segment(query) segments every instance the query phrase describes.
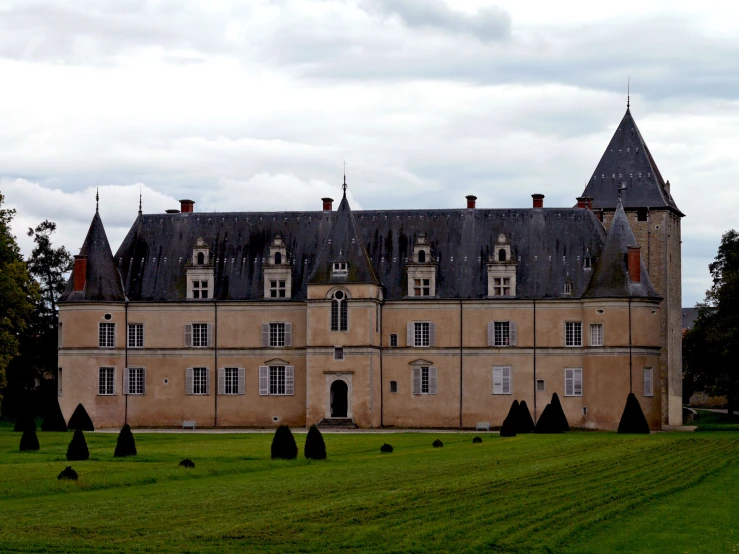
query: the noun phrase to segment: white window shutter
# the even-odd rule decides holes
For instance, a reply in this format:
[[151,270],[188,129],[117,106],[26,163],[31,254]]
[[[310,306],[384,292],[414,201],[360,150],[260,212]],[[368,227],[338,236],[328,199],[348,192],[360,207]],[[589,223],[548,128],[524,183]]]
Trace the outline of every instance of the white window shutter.
[[517,323],[513,321],[509,321],[509,344],[512,346],[517,346]]
[[294,366],[286,366],[285,371],[285,395],[294,395]]
[[225,395],[225,368],[218,368],[218,375],[217,379],[218,393],[220,395]]
[[142,394],[145,395],[146,393],[146,369],[144,368],[140,371],[142,371]]
[[265,323],[263,324],[262,325],[262,346],[264,347],[268,347],[269,345],[269,334],[270,328],[269,323]]
[[291,347],[292,345],[292,324],[290,323],[285,323],[285,346],[287,347]]
[[437,367],[429,367],[429,394],[437,394]]
[[643,396],[653,396],[653,368],[644,368],[644,373]]
[[409,322],[407,326],[407,346],[410,347],[415,346],[415,342],[414,331],[415,327],[414,322]]
[[494,346],[494,322],[489,322],[487,325],[487,342],[488,346]]
[[185,332],[185,347],[191,347],[192,345],[192,324],[186,324],[184,334]]
[[511,394],[511,367],[505,367],[501,368],[502,378],[502,394]]
[[436,327],[435,323],[431,322],[429,324],[429,346],[434,347],[432,346],[436,346]]
[[206,389],[205,394],[208,395],[210,394],[210,380],[211,382],[210,376],[210,372],[208,368],[205,368],[206,380]]
[[238,368],[238,394],[240,395],[244,395],[245,393],[245,368]]
[[259,395],[269,395],[269,366],[259,366]]
[[124,368],[123,371],[123,394],[127,394],[126,395],[130,393],[129,376],[130,369],[128,368]]
[[187,368],[186,371],[186,394],[190,395],[193,394],[193,368]]
[[582,369],[573,369],[574,393],[575,396],[582,396]]
[[117,378],[115,368],[113,368],[113,395],[116,395],[117,393]]
[[494,367],[493,370],[493,394],[502,394],[502,368]]
[[570,396],[574,395],[574,370],[570,369],[565,369],[565,396]]
[[212,326],[209,322],[207,325],[207,342],[206,346],[210,347],[213,346],[212,335]]
[[412,388],[413,394],[421,394],[421,367],[413,367],[412,370]]

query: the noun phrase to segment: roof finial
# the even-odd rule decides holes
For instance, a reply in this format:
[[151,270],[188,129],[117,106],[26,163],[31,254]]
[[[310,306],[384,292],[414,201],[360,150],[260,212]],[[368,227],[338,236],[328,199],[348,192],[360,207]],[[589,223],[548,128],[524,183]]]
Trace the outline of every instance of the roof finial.
[[141,215],[142,215],[142,189],[140,185],[140,192],[139,207],[138,214]]
[[344,196],[345,198],[346,194],[347,185],[346,180],[346,163],[345,161],[343,162],[344,168],[344,178],[342,188],[343,188]]
[[100,211],[99,210],[99,185],[97,181],[96,182],[96,212]]
[[627,110],[631,109],[630,108],[630,77],[629,75],[627,82]]

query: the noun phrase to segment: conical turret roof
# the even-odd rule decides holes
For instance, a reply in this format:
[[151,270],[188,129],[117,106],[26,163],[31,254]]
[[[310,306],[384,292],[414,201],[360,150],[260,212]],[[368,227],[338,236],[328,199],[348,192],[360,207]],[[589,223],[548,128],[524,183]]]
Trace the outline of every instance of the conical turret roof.
[[593,208],[614,209],[619,201],[619,186],[623,187],[621,198],[624,208],[666,208],[675,210],[679,215],[683,215],[677,207],[639,130],[629,108],[626,112],[587,185],[582,196],[593,198]]

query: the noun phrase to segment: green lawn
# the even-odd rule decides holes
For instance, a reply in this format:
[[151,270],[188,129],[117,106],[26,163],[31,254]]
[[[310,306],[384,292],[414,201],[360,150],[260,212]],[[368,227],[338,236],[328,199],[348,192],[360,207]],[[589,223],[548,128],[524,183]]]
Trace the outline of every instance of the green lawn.
[[[323,462],[269,460],[270,434],[136,434],[139,456],[131,460],[114,460],[115,434],[87,434],[92,460],[70,464],[80,473],[80,482],[60,482],[55,477],[67,464],[64,455],[72,433],[39,433],[40,453],[19,453],[19,433],[0,427],[0,551],[150,551],[193,551],[323,552],[332,551],[401,552],[451,551],[462,552],[739,552],[739,465],[739,432],[663,433],[647,436],[621,436],[614,433],[574,432],[559,436],[529,435],[506,439],[484,433],[482,445],[472,445],[472,434],[441,434],[445,448],[431,448],[435,435],[414,433],[325,435],[329,459]],[[178,462],[188,456],[198,465],[194,470],[179,469]],[[396,448],[393,454],[380,454],[379,447],[386,440]],[[296,435],[301,451],[305,435]]]

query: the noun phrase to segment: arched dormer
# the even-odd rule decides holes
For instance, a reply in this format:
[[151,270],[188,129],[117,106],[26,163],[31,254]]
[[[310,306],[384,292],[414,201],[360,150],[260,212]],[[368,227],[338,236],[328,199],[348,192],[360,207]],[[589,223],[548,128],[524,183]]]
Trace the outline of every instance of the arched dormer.
[[210,258],[210,250],[208,245],[202,237],[198,237],[193,248],[191,260],[186,268],[187,278],[187,298],[194,300],[207,300],[213,298],[214,294],[214,266]]
[[269,255],[268,260],[264,267],[264,298],[269,299],[288,299],[292,297],[291,283],[292,277],[292,267],[287,256],[286,246],[281,236],[276,234],[269,247]]
[[409,297],[429,297],[436,296],[436,285],[435,281],[436,273],[436,264],[433,259],[430,245],[425,234],[420,232],[413,246],[413,260],[406,265],[408,285],[408,291],[407,293]]
[[517,264],[511,252],[511,244],[505,234],[500,233],[493,248],[493,253],[489,255],[488,265],[488,297],[509,297],[516,296],[516,272]]

